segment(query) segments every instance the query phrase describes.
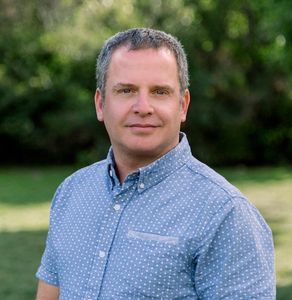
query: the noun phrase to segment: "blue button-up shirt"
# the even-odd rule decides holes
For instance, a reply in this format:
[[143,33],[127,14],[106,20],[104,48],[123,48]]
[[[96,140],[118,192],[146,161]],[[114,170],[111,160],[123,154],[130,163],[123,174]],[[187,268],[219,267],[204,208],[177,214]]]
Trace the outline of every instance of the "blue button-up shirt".
[[120,183],[115,172],[113,155],[111,149],[107,159],[80,170],[66,179],[58,189],[52,202],[50,224],[46,247],[37,275],[40,280],[60,287],[60,299],[116,299],[247,299],[275,299],[275,288],[273,246],[271,231],[259,213],[238,190],[219,175],[193,157],[184,134],[178,146],[156,161],[128,175],[123,184]]

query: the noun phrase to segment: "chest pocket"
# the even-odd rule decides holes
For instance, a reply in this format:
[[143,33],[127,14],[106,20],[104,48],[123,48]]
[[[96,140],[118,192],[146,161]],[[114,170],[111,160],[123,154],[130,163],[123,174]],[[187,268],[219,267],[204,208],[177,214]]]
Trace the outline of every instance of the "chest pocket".
[[183,263],[183,250],[180,243],[180,238],[175,236],[170,236],[160,235],[153,233],[138,231],[130,229],[127,233],[127,240],[128,248],[129,252],[130,264],[135,263],[135,262],[143,267],[147,272],[160,274],[165,273],[173,273],[177,270],[181,268]]
[[176,236],[167,236],[154,233],[139,231],[131,229],[126,234],[128,255],[127,265],[133,276],[136,279],[140,278],[140,280],[135,281],[131,280],[131,285],[137,292],[143,290],[147,291],[146,293],[149,297],[153,297],[155,295],[160,295],[160,291],[169,291],[170,295],[175,295],[175,290],[182,288],[189,280],[187,273],[188,268],[184,244],[181,238]]
[[[162,263],[167,263],[162,261],[165,259],[172,259],[177,261],[177,257],[180,251],[179,248],[179,237],[159,235],[157,234],[145,232],[133,230],[129,229],[127,233],[127,242],[129,246],[129,250],[133,251],[133,256],[140,260],[141,259],[149,264],[155,263],[155,265],[159,265]],[[144,255],[139,258],[140,254]]]
[[[133,299],[175,299],[178,294],[183,295],[188,295],[193,292],[193,287],[189,270],[188,257],[187,249],[184,238],[170,235],[161,235],[151,232],[146,232],[133,229],[128,229],[124,234],[121,239],[116,240],[116,243],[113,248],[107,268],[109,274],[104,281],[105,285],[108,284],[110,292],[116,295],[115,299],[119,299],[120,295],[127,295],[127,299],[132,299],[129,295],[133,295]],[[112,282],[119,282],[113,288]]]
[[135,239],[145,241],[153,242],[157,242],[161,243],[165,245],[177,245],[179,240],[179,238],[178,237],[170,236],[156,235],[158,234],[149,233],[133,230],[129,230],[127,234],[127,237],[131,239]]

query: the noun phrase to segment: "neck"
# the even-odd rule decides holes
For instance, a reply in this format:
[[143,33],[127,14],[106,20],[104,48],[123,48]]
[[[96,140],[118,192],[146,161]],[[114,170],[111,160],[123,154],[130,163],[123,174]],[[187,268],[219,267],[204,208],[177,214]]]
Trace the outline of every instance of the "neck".
[[144,157],[139,156],[131,157],[120,155],[116,155],[114,150],[114,152],[115,162],[117,175],[121,183],[123,183],[126,177],[131,173],[137,170],[142,167],[146,166],[154,161],[160,157]]

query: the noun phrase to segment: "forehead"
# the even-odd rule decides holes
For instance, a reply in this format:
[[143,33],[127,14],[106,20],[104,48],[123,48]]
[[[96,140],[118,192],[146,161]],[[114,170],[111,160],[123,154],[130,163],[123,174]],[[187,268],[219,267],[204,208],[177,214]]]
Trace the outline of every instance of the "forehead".
[[142,49],[134,50],[130,50],[129,47],[124,46],[117,49],[113,52],[109,66],[107,75],[108,79],[115,77],[130,77],[139,79],[140,78],[147,78],[150,76],[157,80],[164,78],[174,79],[178,82],[178,71],[177,64],[175,56],[171,50],[165,47],[157,48],[159,49],[151,48]]
[[176,64],[176,59],[174,54],[170,49],[166,47],[152,48],[131,49],[130,50],[130,46],[125,45],[125,46],[118,47],[118,48],[113,51],[110,63],[114,60],[123,58],[127,58],[138,57],[136,58],[143,57],[141,58],[147,57],[151,59],[152,58],[156,56],[160,56],[160,59],[168,59],[175,62]]

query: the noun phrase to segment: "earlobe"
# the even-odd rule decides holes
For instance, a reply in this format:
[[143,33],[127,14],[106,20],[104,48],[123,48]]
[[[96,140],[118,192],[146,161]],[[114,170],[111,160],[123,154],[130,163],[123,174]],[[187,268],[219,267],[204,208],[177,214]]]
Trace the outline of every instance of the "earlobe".
[[99,89],[97,89],[95,95],[95,107],[96,111],[97,119],[102,122],[103,120],[103,106],[101,92]]

